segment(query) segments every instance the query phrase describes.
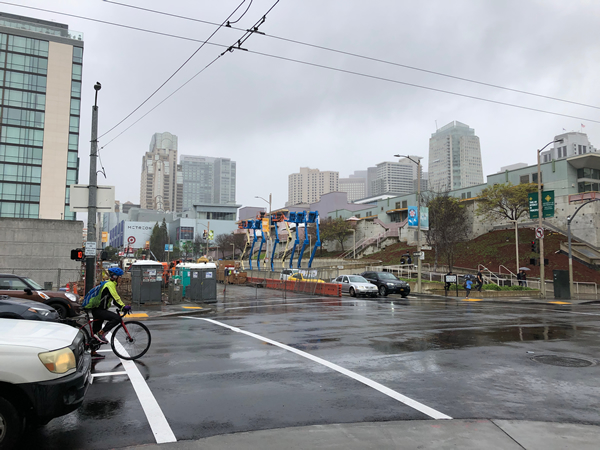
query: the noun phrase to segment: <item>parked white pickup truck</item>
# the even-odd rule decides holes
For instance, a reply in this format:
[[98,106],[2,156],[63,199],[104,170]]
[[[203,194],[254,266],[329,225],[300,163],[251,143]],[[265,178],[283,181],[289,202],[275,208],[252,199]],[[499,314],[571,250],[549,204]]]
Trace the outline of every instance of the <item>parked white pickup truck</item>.
[[10,449],[16,445],[23,430],[24,423],[36,425],[42,425],[54,418],[70,413],[81,405],[91,380],[91,355],[85,351],[83,334],[75,328],[61,323],[28,320],[0,319],[0,449]]

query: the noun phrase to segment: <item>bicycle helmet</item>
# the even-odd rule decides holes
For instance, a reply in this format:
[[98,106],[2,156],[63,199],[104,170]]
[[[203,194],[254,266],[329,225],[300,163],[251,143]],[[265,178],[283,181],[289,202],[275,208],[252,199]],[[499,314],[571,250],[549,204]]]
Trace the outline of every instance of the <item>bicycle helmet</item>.
[[119,277],[123,275],[124,273],[122,269],[118,268],[111,268],[107,270],[110,275]]

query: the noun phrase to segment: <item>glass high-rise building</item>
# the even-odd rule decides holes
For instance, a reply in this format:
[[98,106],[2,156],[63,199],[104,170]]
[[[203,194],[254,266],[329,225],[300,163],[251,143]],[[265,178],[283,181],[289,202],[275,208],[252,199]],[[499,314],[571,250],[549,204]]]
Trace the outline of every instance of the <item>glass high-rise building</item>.
[[76,215],[69,210],[69,186],[78,182],[78,150],[83,47],[83,34],[68,29],[68,25],[4,13],[0,13],[0,217],[74,220]]
[[223,205],[230,205],[235,204],[236,184],[236,162],[226,158],[220,158],[200,156],[182,155],[180,161],[183,186],[183,209],[193,209],[194,205],[204,205],[208,204]]
[[429,158],[428,181],[429,189],[438,192],[443,192],[476,185],[483,183],[483,173],[479,138],[475,134],[474,130],[467,125],[457,121],[453,121],[433,133],[429,142]]

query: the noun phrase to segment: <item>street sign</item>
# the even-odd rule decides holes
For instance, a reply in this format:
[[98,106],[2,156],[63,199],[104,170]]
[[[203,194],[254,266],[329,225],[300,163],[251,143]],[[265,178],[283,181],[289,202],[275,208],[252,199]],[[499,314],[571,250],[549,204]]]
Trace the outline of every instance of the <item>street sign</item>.
[[432,247],[428,245],[422,245],[421,248],[421,250],[432,250]]
[[424,259],[424,252],[413,252],[413,256],[416,257],[421,257],[419,258]]
[[92,242],[86,242],[85,245],[85,256],[95,256],[96,254],[96,247],[97,249],[96,242],[94,241]]
[[537,227],[535,230],[535,235],[537,239],[540,239],[544,238],[544,229],[541,227]]
[[[554,205],[554,191],[542,191],[542,208],[543,218],[547,218],[554,217],[555,210]],[[530,219],[534,219],[539,218],[539,205],[537,192],[532,193],[528,194],[529,208]]]

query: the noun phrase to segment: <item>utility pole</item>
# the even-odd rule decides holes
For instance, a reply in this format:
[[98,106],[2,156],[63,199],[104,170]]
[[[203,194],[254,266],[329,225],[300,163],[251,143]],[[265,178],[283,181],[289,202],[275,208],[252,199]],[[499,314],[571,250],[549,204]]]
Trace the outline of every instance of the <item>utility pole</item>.
[[[98,111],[97,100],[98,92],[101,88],[101,84],[98,82],[94,85],[95,93],[95,102],[92,111],[91,149],[90,156],[89,193],[88,204],[87,243],[96,242],[96,233],[97,191],[97,144],[98,122]],[[93,256],[86,256],[85,294],[95,286],[96,257],[96,251]]]
[[[564,139],[557,139],[547,144],[541,149],[537,151],[537,180],[538,202],[538,227],[543,228],[543,206],[542,191],[541,168],[540,154],[545,148],[554,143],[562,143]],[[545,274],[544,253],[544,237],[542,236],[539,240],[540,264],[540,292],[541,298],[546,298]]]

